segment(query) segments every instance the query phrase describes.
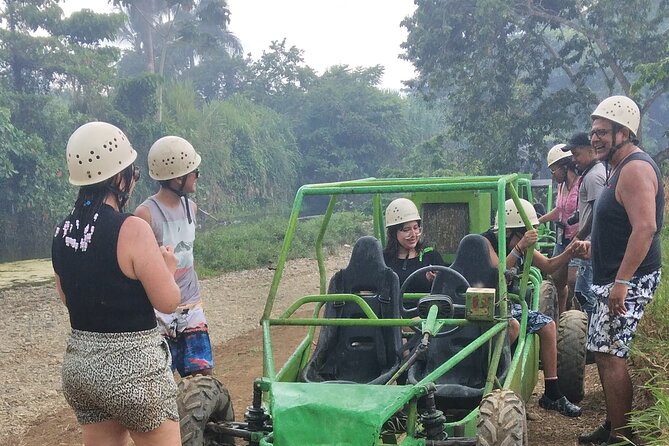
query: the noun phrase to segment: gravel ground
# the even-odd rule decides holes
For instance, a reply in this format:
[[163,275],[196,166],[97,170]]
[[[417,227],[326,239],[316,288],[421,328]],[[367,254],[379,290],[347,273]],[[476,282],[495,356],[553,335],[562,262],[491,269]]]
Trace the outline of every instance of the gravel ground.
[[[0,393],[0,444],[6,444],[8,438],[19,436],[44,415],[53,413],[67,406],[62,394],[60,374],[63,354],[69,329],[69,322],[65,306],[61,304],[53,284],[37,286],[22,286],[0,291],[0,302],[5,310],[0,313],[0,324],[7,332],[6,341],[0,344],[0,382],[4,382],[4,392]],[[218,345],[258,326],[272,280],[274,271],[264,268],[225,274],[219,277],[202,281],[206,315],[210,328],[212,343]],[[318,270],[315,260],[297,259],[286,264],[274,309],[282,310],[298,296],[318,292]],[[326,263],[326,269],[330,274],[347,264],[350,253],[350,248],[344,248],[336,255],[329,257]]]
[[[34,286],[23,286],[0,291],[0,301],[5,309],[0,315],[0,322],[8,334],[6,341],[0,345],[0,381],[5,383],[5,391],[0,394],[0,445],[43,445],[45,438],[67,445],[79,444],[79,434],[72,434],[78,441],[61,443],[58,435],[76,428],[73,418],[61,393],[60,371],[69,325],[66,310],[57,297],[53,284]],[[257,327],[273,277],[274,271],[263,268],[226,274],[219,277],[202,281],[206,312],[213,344],[219,349],[222,344]],[[596,426],[603,414],[603,397],[594,365],[589,365],[586,376],[586,398],[583,402],[584,415],[577,419],[569,419],[537,407],[537,399],[543,391],[541,377],[532,400],[528,403],[530,439],[530,445],[576,445],[575,439],[578,434]],[[275,303],[275,313],[286,308],[297,297],[318,292],[318,272],[315,260],[301,259],[287,263]],[[331,274],[348,263],[351,248],[347,247],[327,259],[326,271]],[[31,436],[28,431],[36,426],[41,427],[41,431]]]

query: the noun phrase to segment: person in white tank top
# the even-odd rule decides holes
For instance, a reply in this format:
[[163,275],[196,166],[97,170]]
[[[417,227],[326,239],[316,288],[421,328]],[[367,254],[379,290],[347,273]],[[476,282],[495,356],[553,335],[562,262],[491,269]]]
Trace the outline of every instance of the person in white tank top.
[[197,374],[210,375],[213,368],[213,359],[210,339],[201,299],[199,281],[194,268],[193,255],[197,205],[187,197],[196,191],[201,157],[187,140],[176,136],[167,136],[155,141],[148,154],[149,175],[160,183],[159,191],[145,200],[135,211],[135,215],[150,223],[159,245],[173,245],[177,261],[175,279],[181,291],[181,303],[174,313],[167,314],[155,311],[159,328],[168,341],[172,355],[172,366],[182,377]]

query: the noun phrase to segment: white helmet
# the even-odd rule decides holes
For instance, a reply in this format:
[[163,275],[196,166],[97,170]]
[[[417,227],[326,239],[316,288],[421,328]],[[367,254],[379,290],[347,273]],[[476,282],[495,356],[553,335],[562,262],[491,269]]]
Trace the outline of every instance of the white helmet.
[[547,164],[549,168],[556,163],[562,159],[567,158],[571,158],[572,154],[571,151],[565,151],[561,150],[567,145],[565,144],[557,144],[552,147],[549,151],[547,155]]
[[417,207],[411,200],[404,198],[398,198],[391,202],[386,209],[385,216],[386,228],[411,221],[420,221],[421,219]]
[[[508,199],[505,203],[505,221],[507,229],[521,228],[525,228],[525,224],[522,219],[513,199]],[[532,226],[540,224],[534,206],[528,201],[524,199],[520,199],[520,201],[524,211],[528,218]],[[498,229],[498,213],[495,218],[494,229]]]
[[637,135],[640,122],[640,111],[636,103],[631,99],[625,96],[610,96],[602,101],[591,115],[591,119],[600,118],[604,118],[627,128],[636,136]]
[[114,125],[103,122],[90,122],[81,126],[73,132],[68,141],[66,149],[70,183],[76,186],[83,186],[96,184],[104,181],[121,172],[135,161],[137,153],[133,148],[124,133]]
[[195,170],[201,164],[201,157],[187,140],[177,136],[166,136],[157,140],[151,147],[149,151],[148,158],[149,175],[152,179],[160,181],[172,179],[181,177]]

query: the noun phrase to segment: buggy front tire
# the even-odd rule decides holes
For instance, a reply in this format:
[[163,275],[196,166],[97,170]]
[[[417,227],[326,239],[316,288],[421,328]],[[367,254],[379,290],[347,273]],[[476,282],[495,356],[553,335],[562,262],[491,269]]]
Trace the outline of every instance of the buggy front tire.
[[570,310],[561,314],[557,331],[557,369],[560,389],[571,403],[577,404],[583,400],[585,391],[584,386],[584,380],[586,360],[586,342],[588,326],[588,318],[584,312],[577,310]]
[[479,416],[477,422],[477,446],[528,446],[525,405],[515,392],[509,390],[497,389],[485,396],[479,406]]
[[177,405],[180,417],[180,426],[182,446],[235,445],[234,437],[205,432],[207,422],[223,422],[234,421],[234,412],[229,393],[223,384],[214,377],[198,375],[184,378],[178,383]]

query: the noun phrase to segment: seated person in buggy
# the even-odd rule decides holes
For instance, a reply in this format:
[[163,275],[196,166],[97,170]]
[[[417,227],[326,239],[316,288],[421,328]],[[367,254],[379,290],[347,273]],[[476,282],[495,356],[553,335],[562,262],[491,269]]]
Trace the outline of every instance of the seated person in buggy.
[[[390,203],[385,212],[385,222],[387,233],[387,244],[383,254],[385,262],[399,277],[400,285],[404,284],[408,276],[418,269],[431,265],[445,265],[441,254],[432,247],[426,245],[422,237],[421,219],[417,207],[411,200],[404,198],[399,198]],[[436,274],[429,270],[426,274],[411,281],[406,291],[410,293],[429,293]],[[406,309],[416,307],[416,300],[408,300],[402,303]]]
[[[534,310],[530,310],[528,315],[527,334],[535,333],[539,336],[540,344],[540,356],[544,374],[545,392],[539,400],[539,405],[546,410],[554,410],[565,416],[578,417],[581,413],[581,408],[568,400],[559,387],[557,372],[557,335],[555,323],[549,316]],[[537,229],[526,231],[524,223],[514,201],[510,199],[505,202],[506,243],[507,253],[506,262],[507,268],[521,265],[526,251],[538,239]],[[533,264],[544,273],[551,273],[568,263],[573,256],[572,249],[568,248],[556,257],[548,258],[536,250],[533,253]],[[496,218],[495,225],[490,229],[481,235],[485,237],[494,264],[498,265],[498,222]],[[515,318],[509,328],[513,342],[517,339],[520,326],[518,321],[522,314],[520,305],[514,304],[512,308],[512,314]],[[538,225],[539,221],[534,207],[527,200],[519,199],[532,226]]]
[[[453,263],[450,268],[444,266],[444,262],[438,251],[426,246],[421,237],[421,218],[417,208],[411,200],[402,198],[392,201],[385,211],[388,243],[383,255],[387,264],[398,274],[403,292],[426,293],[448,297],[453,305],[455,318],[464,318],[465,293],[469,286],[496,288],[498,279],[497,268],[492,264],[486,242],[480,235],[469,235],[462,240]],[[461,409],[470,410],[478,405],[483,395],[488,369],[488,344],[475,351],[436,381],[435,401],[438,408]],[[480,336],[485,327],[472,325],[463,327],[445,327],[431,340],[426,354],[415,362],[408,370],[407,383],[415,384]],[[417,315],[416,301],[406,299],[403,303],[403,315],[408,318]],[[498,370],[498,378],[505,376],[510,360],[509,348],[506,348]]]

